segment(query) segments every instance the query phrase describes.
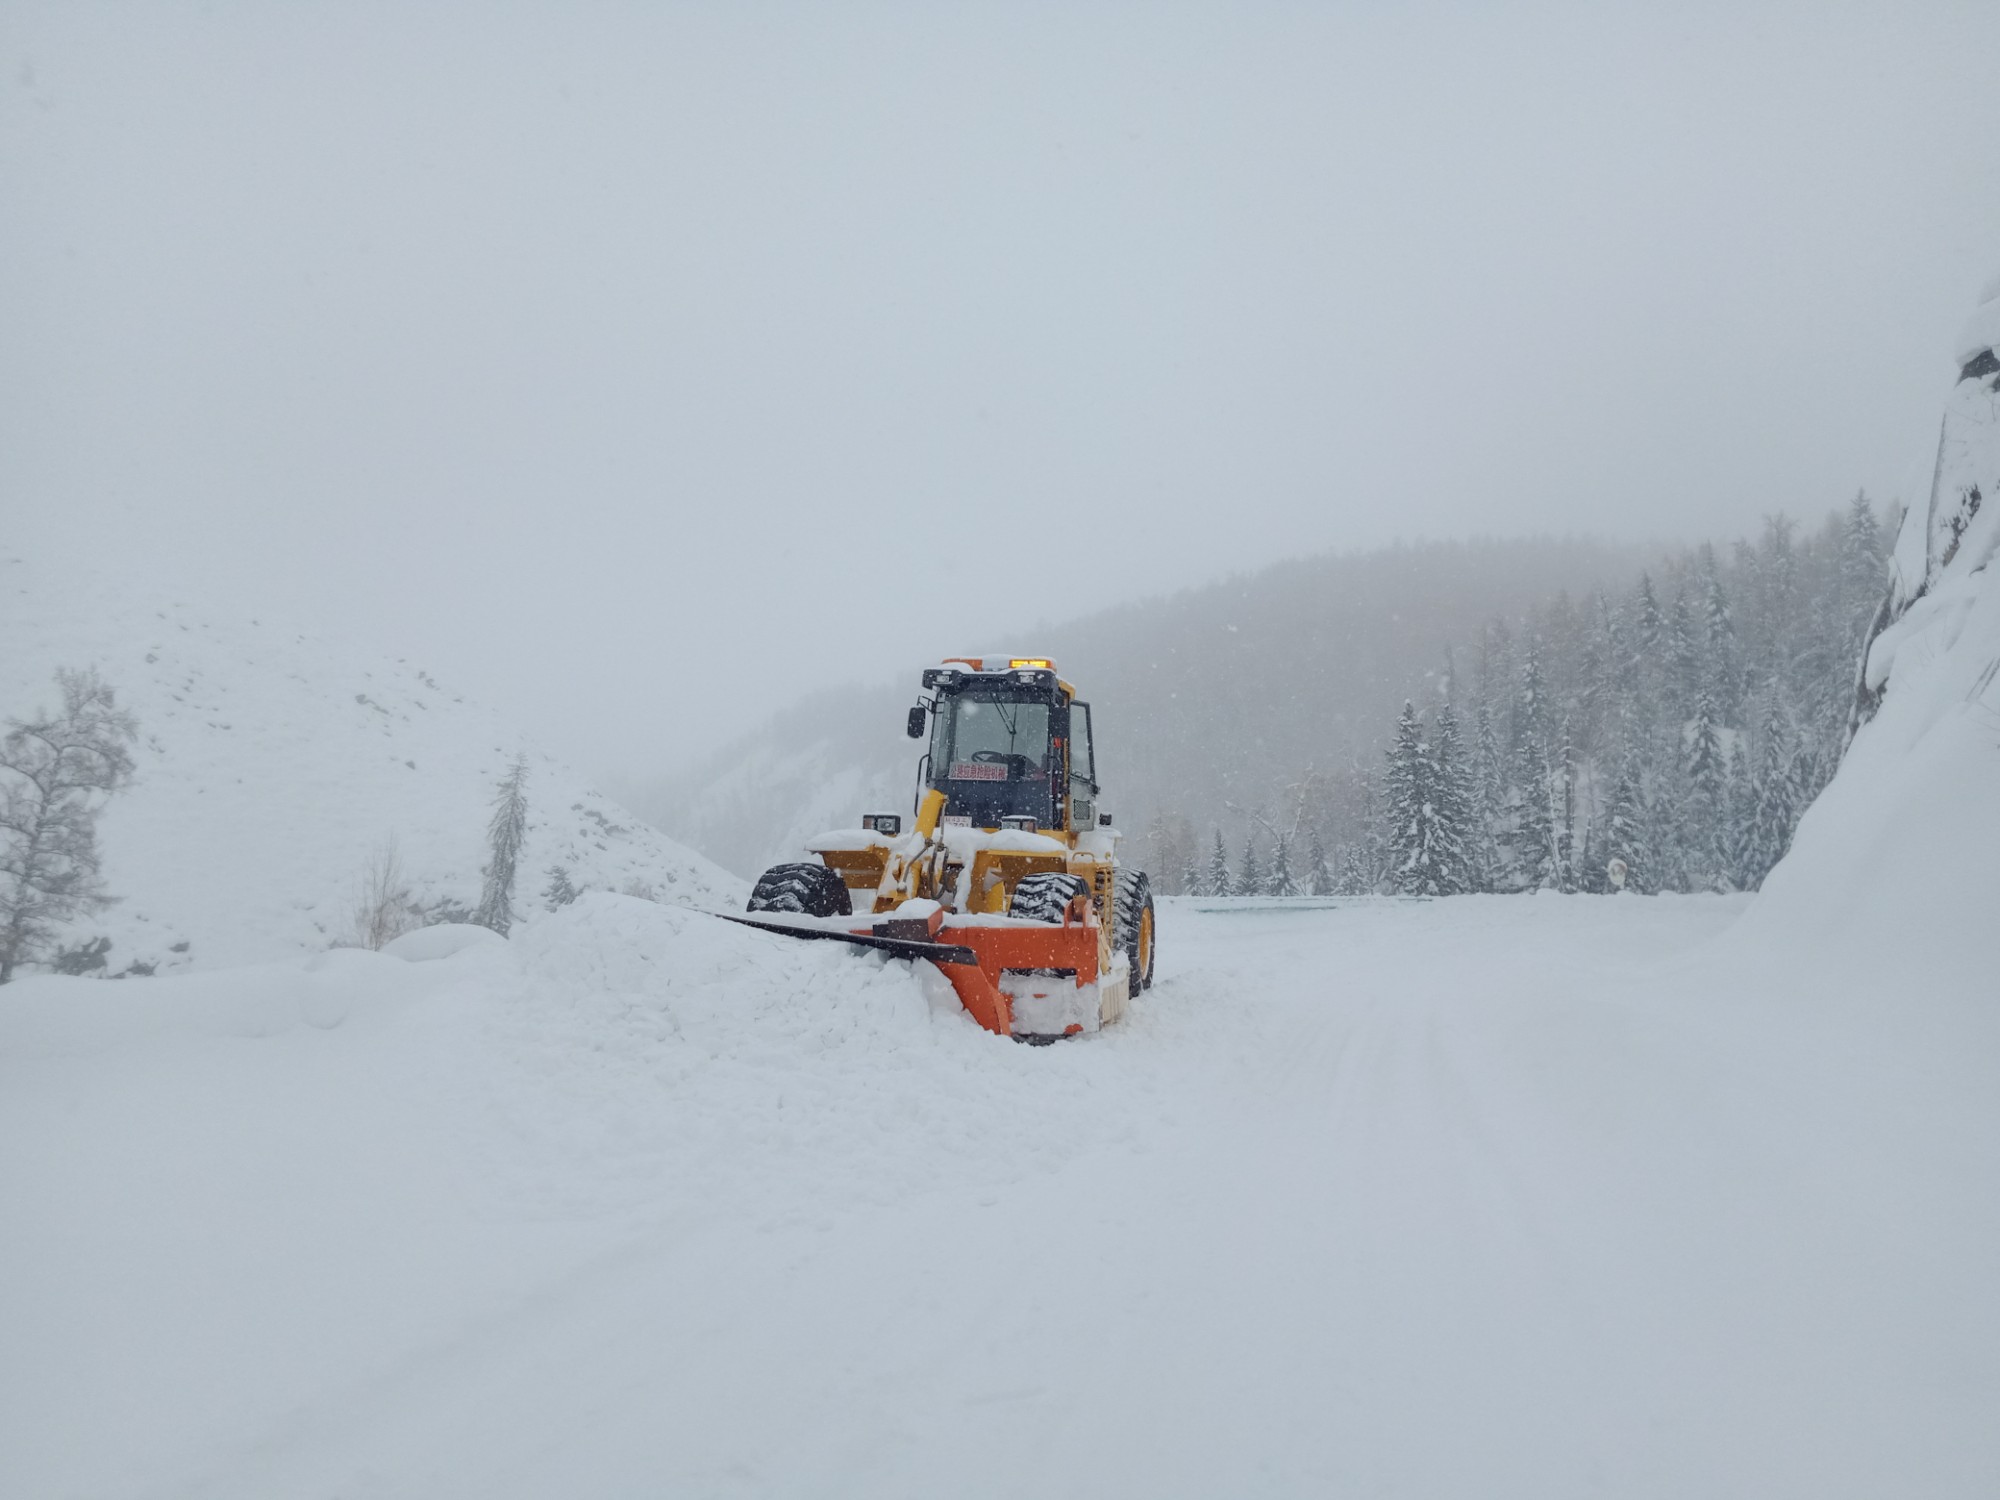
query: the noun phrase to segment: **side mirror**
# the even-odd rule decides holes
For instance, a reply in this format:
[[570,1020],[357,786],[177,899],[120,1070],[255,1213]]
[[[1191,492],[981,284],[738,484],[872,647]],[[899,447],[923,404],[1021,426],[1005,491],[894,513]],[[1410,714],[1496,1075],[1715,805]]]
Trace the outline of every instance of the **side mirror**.
[[925,731],[926,710],[922,705],[912,706],[908,713],[906,731],[908,737],[914,739],[923,738]]

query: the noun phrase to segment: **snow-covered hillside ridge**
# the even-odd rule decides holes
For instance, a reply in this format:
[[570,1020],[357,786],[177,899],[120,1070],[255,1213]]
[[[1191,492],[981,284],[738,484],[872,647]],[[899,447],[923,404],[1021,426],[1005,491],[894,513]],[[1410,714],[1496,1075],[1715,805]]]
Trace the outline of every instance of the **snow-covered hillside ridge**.
[[[1443,664],[1446,642],[1476,642],[1485,623],[1568,591],[1627,585],[1653,557],[1651,549],[1545,538],[1421,543],[1369,552],[1293,559],[1244,576],[1101,610],[1064,623],[1011,626],[1006,641],[1024,654],[1051,655],[1093,708],[1098,764],[1118,826],[1138,834],[1156,813],[1264,806],[1306,771],[1377,758],[1380,735],[1414,685]],[[746,878],[797,853],[801,839],[870,811],[910,811],[919,749],[902,736],[904,718],[925,661],[974,649],[947,621],[928,625],[930,657],[914,654],[900,683],[831,688],[785,709],[694,767],[625,792],[629,806]],[[1240,818],[1228,813],[1225,826],[1234,847],[1241,846]]]
[[631,890],[683,905],[739,905],[741,883],[594,792],[577,773],[529,746],[497,715],[460,699],[412,662],[369,658],[294,632],[272,618],[235,618],[176,599],[169,585],[142,577],[57,573],[34,560],[0,553],[0,719],[26,719],[57,702],[56,669],[94,667],[138,720],[137,780],[108,803],[98,828],[107,888],[118,904],[75,924],[67,939],[110,936],[109,972],[137,963],[169,969],[277,960],[328,947],[351,930],[362,875],[392,840],[411,898],[429,905],[478,902],[494,791],[517,755],[527,754],[527,830],[514,897],[517,910],[538,911],[551,866],[564,865],[577,889]]
[[1929,504],[1909,509],[1891,559],[1888,595],[1859,670],[1855,734],[1837,775],[1801,823],[1790,855],[1768,879],[1758,918],[1794,917],[1845,932],[1859,926],[1877,946],[1905,950],[1918,962],[1934,962],[1947,952],[1993,952],[1988,927],[2000,853],[2000,599],[1993,563],[2000,550],[2000,322],[2000,277],[1993,279],[1954,349],[1960,376],[1947,398]]
[[631,788],[627,802],[722,866],[748,878],[779,861],[798,858],[806,840],[826,829],[855,826],[865,812],[910,812],[915,796],[917,759],[922,750],[903,734],[906,709],[917,697],[915,669],[905,685],[854,688],[838,695],[816,695],[773,716],[754,732],[673,782]]

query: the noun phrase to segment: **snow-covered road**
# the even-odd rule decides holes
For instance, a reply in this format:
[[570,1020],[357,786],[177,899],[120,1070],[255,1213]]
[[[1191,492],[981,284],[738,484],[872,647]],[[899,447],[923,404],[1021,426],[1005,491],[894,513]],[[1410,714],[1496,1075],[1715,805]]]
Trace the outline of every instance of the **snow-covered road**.
[[10,988],[0,1009],[1,1494],[140,1497],[591,1496],[1967,1496],[2000,1493],[2000,1234],[1990,998],[1946,974],[1890,1020],[1852,959],[1779,963],[1732,899],[1538,897],[1221,914],[1167,905],[1160,982],[1124,1027],[1046,1051],[987,1038],[900,964],[775,938],[619,897],[593,897],[498,944],[419,964],[374,955],[123,986],[40,980]]

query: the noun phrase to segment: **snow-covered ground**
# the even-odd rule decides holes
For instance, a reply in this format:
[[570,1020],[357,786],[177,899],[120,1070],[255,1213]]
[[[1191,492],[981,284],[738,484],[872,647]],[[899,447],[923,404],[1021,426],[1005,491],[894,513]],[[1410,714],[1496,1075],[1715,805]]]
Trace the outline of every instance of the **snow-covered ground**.
[[392,843],[412,898],[477,906],[492,797],[516,754],[527,756],[527,830],[515,895],[517,907],[537,908],[552,866],[563,865],[576,887],[645,890],[679,904],[740,906],[745,884],[597,794],[576,771],[537,751],[501,716],[463,699],[413,661],[383,659],[298,632],[277,619],[190,603],[171,577],[106,561],[85,570],[0,551],[0,719],[28,719],[57,704],[55,670],[96,668],[139,722],[136,783],[107,804],[99,828],[107,885],[118,904],[75,923],[67,938],[111,937],[110,972],[137,962],[164,972],[290,958],[329,946],[351,932],[364,872]]
[[1910,984],[1907,952],[1831,942],[1804,954],[1739,920],[1748,898],[1480,898],[1227,913],[1166,904],[1160,982],[1120,1028],[1038,1050],[981,1033],[920,969],[613,895],[594,895],[500,939],[448,928],[404,940],[409,957],[348,951],[280,965],[127,983],[31,978],[0,1004],[0,1494],[105,1497],[1215,1495],[1973,1496],[2000,1492],[2000,1148],[1992,1090],[2000,1016],[1973,965],[1946,965]]
[[[1938,1497],[2000,1495],[2000,959],[1991,924],[2000,837],[2000,586],[2000,363],[1969,364],[1948,408],[1933,497],[1904,523],[1892,602],[1862,676],[1873,715],[1757,898],[1533,897],[1162,907],[1160,981],[1114,1029],[1038,1050],[975,1028],[935,971],[600,890],[497,935],[450,925],[407,934],[384,952],[322,950],[339,880],[387,818],[443,891],[466,889],[485,789],[516,747],[413,667],[355,667],[293,638],[5,572],[0,689],[18,694],[57,664],[102,666],[146,720],[154,771],[106,820],[107,863],[132,893],[127,939],[191,932],[205,969],[122,982],[33,976],[0,993],[0,1496],[223,1500],[593,1496],[1021,1496]],[[728,875],[566,790],[529,845],[608,882],[650,872],[692,904],[739,898]]]

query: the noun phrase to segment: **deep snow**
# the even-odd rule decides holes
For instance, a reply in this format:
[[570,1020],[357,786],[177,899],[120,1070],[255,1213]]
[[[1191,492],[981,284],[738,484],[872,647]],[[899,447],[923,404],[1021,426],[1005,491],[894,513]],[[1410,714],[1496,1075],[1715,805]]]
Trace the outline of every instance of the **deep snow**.
[[416,662],[378,658],[289,629],[279,620],[190,605],[169,577],[104,569],[70,574],[0,549],[0,719],[25,719],[54,704],[57,667],[96,667],[139,721],[136,783],[107,804],[99,829],[107,885],[118,904],[74,924],[68,940],[109,935],[113,973],[137,960],[165,972],[294,958],[327,947],[352,929],[359,884],[372,859],[392,840],[414,899],[478,904],[492,796],[516,754],[528,755],[528,824],[516,892],[518,907],[537,907],[552,865],[566,866],[576,887],[649,889],[674,903],[739,907],[744,883],[601,797],[576,772],[529,745],[504,719],[442,686]]
[[1529,897],[1220,913],[1167,904],[1161,982],[1118,1029],[1046,1050],[988,1037],[918,970],[616,896],[594,896],[497,941],[415,961],[351,951],[287,965],[119,985],[41,978],[9,988],[0,1035],[0,1324],[8,1328],[0,1494],[117,1496],[976,1495],[1975,1495],[2000,1487],[2000,1297],[1991,996],[1968,969],[1944,974],[1907,1008],[1822,1004],[1872,980],[1852,951],[1784,961],[1743,934],[1741,899]]
[[[1931,505],[1913,509],[1897,549],[1895,610],[1863,678],[1880,703],[1758,898],[1463,897],[1440,902],[1162,903],[1160,982],[1117,1028],[1040,1050],[977,1030],[933,971],[609,893],[524,921],[507,941],[459,928],[416,933],[385,952],[298,953],[312,903],[232,909],[214,945],[271,943],[284,961],[121,983],[36,977],[0,990],[0,1495],[117,1497],[978,1496],[1982,1497],[2000,1493],[2000,1006],[1990,908],[2000,839],[2000,510],[2000,372],[1953,392]],[[256,809],[227,785],[230,683],[257,681],[258,745],[310,762],[332,677],[280,687],[289,655],[167,613],[139,639],[102,638],[130,659],[152,635],[155,747],[196,768],[153,783],[181,838],[138,839],[166,862],[226,830],[197,799]],[[340,784],[434,823],[443,851],[476,803],[441,808],[385,767],[431,708],[364,696],[333,738],[340,768],[369,747],[369,776]],[[678,871],[681,897],[716,900],[727,885],[665,840],[635,837],[606,858]],[[488,741],[483,727],[442,737],[460,800]],[[261,832],[256,866],[283,880],[282,840]],[[225,890],[262,893],[224,861]]]

